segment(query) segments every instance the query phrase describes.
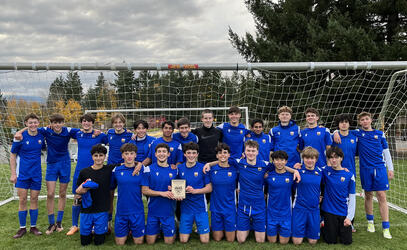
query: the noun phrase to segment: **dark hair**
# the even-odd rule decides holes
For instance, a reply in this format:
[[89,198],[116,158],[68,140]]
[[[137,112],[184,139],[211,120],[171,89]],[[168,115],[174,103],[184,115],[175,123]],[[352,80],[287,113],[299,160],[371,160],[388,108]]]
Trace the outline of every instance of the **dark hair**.
[[187,142],[189,143],[185,143],[183,146],[183,152],[185,153],[189,150],[196,150],[199,154],[199,148],[198,144],[197,144],[193,142]]
[[170,146],[169,148],[168,144],[164,143],[160,143],[155,147],[155,151],[156,153],[158,149],[161,148],[166,148],[169,153],[170,151]]
[[138,150],[136,145],[131,143],[127,143],[123,144],[120,148],[120,152],[122,153],[127,152],[133,152],[137,153],[137,149]]
[[336,126],[339,126],[339,123],[344,122],[348,122],[350,125],[351,121],[351,117],[347,114],[341,114],[337,116],[336,115],[335,122]]
[[236,106],[231,106],[228,111],[228,114],[235,113],[241,114],[241,113],[240,109]]
[[246,146],[244,147],[253,147],[257,149],[257,150],[259,149],[259,145],[257,141],[249,140],[247,141],[246,141],[244,145]]
[[307,113],[312,113],[316,115],[318,117],[320,117],[320,115],[317,109],[313,108],[307,108],[305,112],[305,116]]
[[81,124],[83,120],[94,123],[95,121],[95,119],[93,115],[89,113],[87,113],[83,115],[80,117],[80,120]]
[[107,150],[106,147],[101,144],[97,144],[93,146],[91,150],[91,155],[93,155],[97,153],[100,153],[105,155],[107,154]]
[[225,143],[220,143],[216,146],[215,150],[217,154],[223,151],[224,150],[228,151],[230,154],[230,147]]
[[134,129],[138,129],[136,128],[141,124],[142,124],[144,128],[148,129],[149,127],[148,123],[144,120],[139,120],[135,122],[134,123],[133,125]]
[[278,159],[283,159],[287,161],[288,159],[288,155],[285,151],[281,150],[280,150],[273,152],[271,156],[271,157],[273,160]]
[[161,126],[162,130],[166,124],[167,125],[171,126],[174,131],[175,126],[173,122],[169,120],[168,121],[164,121]]
[[27,115],[24,117],[24,122],[26,122],[30,119],[37,119],[39,122],[39,117],[35,114],[33,113],[31,113]]
[[326,157],[329,158],[333,158],[333,156],[334,154],[342,158],[342,159],[344,158],[344,154],[341,148],[336,146],[332,147],[330,147],[326,152]]
[[178,128],[183,125],[188,125],[189,128],[190,126],[190,122],[188,118],[184,117],[183,117],[179,119],[177,123],[177,126]]
[[52,114],[49,119],[51,123],[54,122],[64,122],[64,116],[62,114],[56,113],[57,114]]
[[250,125],[251,125],[252,129],[256,123],[260,123],[263,127],[264,125],[264,123],[262,119],[253,119]]
[[209,109],[206,109],[202,111],[201,116],[202,118],[204,114],[212,114],[212,116],[214,116],[213,111]]

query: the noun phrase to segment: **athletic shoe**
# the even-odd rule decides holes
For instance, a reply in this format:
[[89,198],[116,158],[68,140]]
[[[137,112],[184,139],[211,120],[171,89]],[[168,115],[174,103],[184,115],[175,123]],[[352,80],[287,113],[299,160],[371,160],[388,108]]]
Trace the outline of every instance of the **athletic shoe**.
[[41,233],[38,228],[34,226],[35,227],[31,227],[30,229],[30,233],[32,233],[37,236],[42,235],[42,231]]
[[370,223],[368,223],[367,227],[367,231],[373,233],[375,232],[375,228],[374,224]]
[[69,236],[73,235],[79,231],[79,228],[76,226],[72,226],[68,232],[65,234]]
[[27,231],[26,228],[20,228],[17,232],[13,237],[15,239],[20,238],[25,234],[26,234]]
[[50,224],[45,233],[48,235],[52,234],[56,229],[57,228],[56,224]]
[[383,229],[383,237],[387,239],[392,239],[392,237],[390,233],[389,228],[385,228],[387,229]]
[[57,225],[56,230],[58,232],[64,231],[63,230],[63,228],[61,222],[57,222],[56,227]]

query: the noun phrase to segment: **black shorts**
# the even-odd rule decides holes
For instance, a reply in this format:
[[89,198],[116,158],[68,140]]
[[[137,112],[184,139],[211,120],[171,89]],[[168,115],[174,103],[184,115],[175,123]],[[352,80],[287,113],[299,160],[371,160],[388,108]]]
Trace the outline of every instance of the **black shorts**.
[[323,212],[324,222],[324,226],[321,230],[324,241],[328,244],[336,244],[339,236],[340,243],[347,245],[351,244],[352,242],[352,227],[350,226],[345,227],[344,225],[344,221],[346,218],[346,216],[342,216],[331,214],[332,213]]

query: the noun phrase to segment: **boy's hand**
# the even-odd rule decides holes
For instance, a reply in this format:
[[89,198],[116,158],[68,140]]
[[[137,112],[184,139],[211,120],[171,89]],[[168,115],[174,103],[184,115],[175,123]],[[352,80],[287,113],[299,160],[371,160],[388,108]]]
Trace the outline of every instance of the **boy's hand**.
[[336,130],[333,135],[334,142],[338,144],[341,144],[341,139],[339,134]]
[[203,168],[203,173],[206,174],[209,170],[210,172],[211,167],[210,167],[209,163],[206,163]]
[[141,169],[142,165],[142,163],[140,162],[138,162],[132,174],[132,176],[137,175],[138,175]]
[[292,167],[295,169],[301,169],[302,164],[301,163],[297,163]]
[[298,184],[301,180],[301,176],[298,170],[295,170],[294,174],[293,175],[293,180],[297,180],[296,181]]

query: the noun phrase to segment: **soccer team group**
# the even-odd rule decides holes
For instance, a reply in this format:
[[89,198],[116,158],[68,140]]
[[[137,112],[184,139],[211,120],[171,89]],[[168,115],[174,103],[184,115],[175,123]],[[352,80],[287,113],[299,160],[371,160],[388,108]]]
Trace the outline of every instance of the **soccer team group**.
[[[87,113],[80,118],[82,129],[64,127],[64,116],[57,114],[51,115],[49,127],[39,127],[39,118],[33,113],[25,117],[25,128],[16,133],[12,144],[10,161],[11,173],[10,181],[15,183],[19,198],[19,216],[20,228],[13,238],[21,238],[26,232],[27,196],[30,196],[30,232],[36,235],[42,234],[36,226],[38,214],[38,197],[41,187],[41,150],[47,149],[47,167],[46,171],[48,227],[45,234],[63,231],[62,223],[66,200],[66,194],[71,172],[71,163],[68,145],[70,139],[76,139],[78,144],[77,163],[73,178],[72,192],[75,196],[72,208],[72,226],[66,235],[73,235],[79,231],[82,245],[94,244],[99,245],[104,243],[106,234],[111,230],[114,194],[117,187],[117,204],[115,209],[114,232],[116,244],[123,245],[129,236],[137,244],[152,244],[161,236],[165,243],[173,244],[177,230],[182,243],[188,242],[194,223],[202,243],[208,243],[212,232],[212,239],[245,242],[252,229],[256,242],[279,242],[284,245],[291,239],[297,246],[307,237],[309,244],[316,244],[321,234],[325,242],[351,244],[355,211],[355,157],[359,155],[360,178],[365,197],[367,231],[374,232],[373,197],[375,191],[379,203],[384,238],[391,239],[386,192],[389,188],[389,180],[394,177],[393,165],[384,133],[372,128],[372,115],[364,111],[358,115],[359,129],[349,130],[350,118],[346,115],[339,115],[336,120],[338,128],[331,134],[329,129],[318,125],[319,115],[317,109],[309,108],[305,111],[307,126],[301,130],[292,119],[292,108],[285,106],[278,109],[279,125],[272,128],[268,134],[263,133],[264,125],[262,120],[256,119],[251,122],[251,131],[240,123],[241,111],[233,105],[228,112],[229,121],[214,128],[214,113],[210,110],[203,110],[201,118],[203,126],[191,131],[189,119],[183,117],[176,122],[180,133],[174,133],[175,125],[170,120],[162,123],[163,136],[157,139],[147,135],[148,123],[142,120],[134,122],[134,133],[125,128],[126,120],[122,114],[112,115],[112,128],[106,134],[94,129],[94,117]],[[186,179],[185,199],[175,197],[171,191],[172,179]],[[54,213],[54,198],[58,178],[60,185],[56,221]],[[147,220],[144,212],[143,195],[148,198]],[[207,199],[210,205],[210,224]]]

